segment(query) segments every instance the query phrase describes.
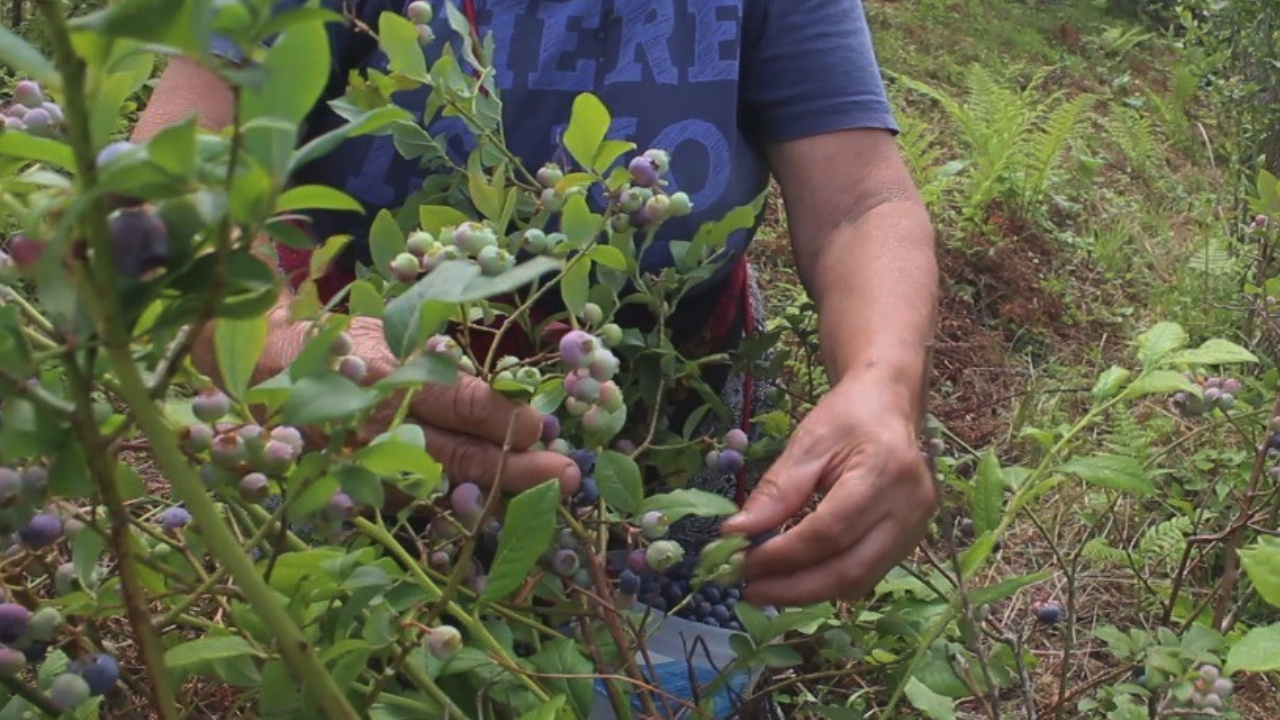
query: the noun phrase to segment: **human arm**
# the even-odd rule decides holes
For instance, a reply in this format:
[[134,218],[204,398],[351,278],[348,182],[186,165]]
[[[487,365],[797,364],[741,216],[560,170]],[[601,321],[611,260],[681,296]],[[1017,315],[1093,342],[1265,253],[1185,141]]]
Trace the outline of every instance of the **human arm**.
[[[451,479],[488,484],[502,467],[501,486],[517,490],[553,477],[560,479],[565,493],[575,490],[581,476],[574,462],[556,453],[527,451],[539,439],[541,418],[531,407],[513,402],[491,390],[485,382],[461,373],[456,383],[428,384],[414,393],[409,418],[425,426],[428,451],[441,462]],[[194,115],[202,126],[215,131],[227,127],[234,117],[234,93],[216,73],[186,58],[174,58],[161,75],[148,105],[141,115],[133,133],[134,141],[144,141],[164,128]],[[287,368],[299,354],[307,341],[307,325],[290,321],[288,310],[292,295],[286,284],[268,315],[267,342],[254,373],[255,382],[273,376]],[[364,382],[374,382],[394,371],[397,365],[384,340],[381,322],[373,318],[355,317],[350,327],[355,353],[364,359],[369,370]],[[192,361],[197,370],[218,381],[212,324],[207,324],[193,344]],[[380,407],[363,430],[368,435],[385,429],[397,405],[394,399]],[[502,448],[510,426],[512,454],[502,463]],[[259,247],[265,249],[266,238],[258,238]]]
[[775,528],[801,510],[814,492],[826,494],[816,509],[793,528],[750,552],[746,567],[748,600],[764,604],[799,605],[826,600],[861,597],[917,545],[938,502],[937,490],[915,442],[923,418],[930,346],[936,311],[938,278],[931,221],[889,131],[855,128],[770,145],[770,162],[782,189],[798,274],[818,308],[821,351],[832,387],[798,427],[775,464],[767,470],[740,513],[725,523],[724,532],[753,535]]

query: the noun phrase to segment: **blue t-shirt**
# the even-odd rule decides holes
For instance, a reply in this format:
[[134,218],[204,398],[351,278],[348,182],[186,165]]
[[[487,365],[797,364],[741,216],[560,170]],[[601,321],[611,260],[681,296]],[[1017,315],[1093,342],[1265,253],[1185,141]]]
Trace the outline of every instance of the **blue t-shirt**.
[[[658,269],[671,260],[662,241],[691,239],[697,227],[751,201],[766,188],[769,175],[764,145],[852,127],[898,130],[885,94],[861,0],[474,0],[480,35],[494,33],[495,65],[509,147],[533,171],[548,161],[569,162],[559,140],[578,93],[597,94],[614,117],[610,137],[635,142],[638,151],[655,146],[671,153],[670,192],[684,191],[693,199],[694,213],[667,221],[659,228],[655,250],[642,259],[644,270]],[[315,216],[317,235],[349,234],[362,239],[379,208],[398,208],[425,180],[418,162],[402,159],[389,135],[355,138],[301,172],[295,182],[325,184],[340,188],[364,204],[368,213],[322,213]],[[330,26],[334,64],[330,93],[340,93],[350,70],[387,67],[387,58],[367,34],[337,24]],[[363,23],[376,30],[381,12],[403,12],[409,0],[346,0],[340,3]],[[460,121],[452,118],[428,118],[428,133],[449,135],[449,146],[460,160],[475,145]],[[424,49],[429,62],[440,56],[439,43],[457,41],[438,0],[434,0],[436,41]],[[343,122],[321,103],[307,124],[306,135],[319,134]],[[421,116],[426,89],[397,95],[397,103]],[[688,301],[692,321],[710,293],[716,292],[716,277]],[[753,229],[732,236],[729,250],[736,255],[746,251]],[[461,9],[465,0],[449,0]]]

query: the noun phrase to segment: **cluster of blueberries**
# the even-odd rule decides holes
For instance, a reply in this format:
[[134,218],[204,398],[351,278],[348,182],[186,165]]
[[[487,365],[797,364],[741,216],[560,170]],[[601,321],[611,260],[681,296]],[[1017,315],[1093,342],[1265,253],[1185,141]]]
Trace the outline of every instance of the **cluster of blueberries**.
[[[0,676],[14,677],[21,673],[29,663],[37,663],[43,660],[65,621],[56,608],[44,607],[32,612],[23,605],[7,602],[0,605]],[[47,698],[56,709],[65,712],[75,709],[93,697],[104,695],[120,680],[120,670],[117,661],[110,653],[99,652],[86,655],[72,662],[66,670],[53,678],[47,690]]]
[[63,111],[58,104],[48,100],[43,89],[36,81],[24,80],[16,83],[12,90],[11,102],[0,109],[4,130],[24,132],[34,136],[47,137],[54,136],[62,131],[64,123]]
[[1211,377],[1203,378],[1191,376],[1201,390],[1200,396],[1184,391],[1176,393],[1172,398],[1173,407],[1184,417],[1196,417],[1204,415],[1215,409],[1228,410],[1235,406],[1236,397],[1243,387],[1240,380],[1233,378]]
[[718,628],[739,631],[743,629],[735,613],[735,606],[742,597],[742,585],[725,587],[715,582],[707,582],[693,592],[692,584],[696,559],[688,556],[663,572],[636,572],[632,562],[618,574],[619,595],[632,597],[655,611]]

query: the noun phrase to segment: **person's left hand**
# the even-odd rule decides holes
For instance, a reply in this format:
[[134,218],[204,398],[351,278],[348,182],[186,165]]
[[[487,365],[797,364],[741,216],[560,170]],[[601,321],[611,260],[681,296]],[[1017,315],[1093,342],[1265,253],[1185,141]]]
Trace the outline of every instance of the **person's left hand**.
[[722,533],[752,536],[775,529],[803,508],[815,492],[824,494],[816,509],[791,529],[764,542],[748,553],[744,569],[746,600],[757,605],[797,606],[840,599],[858,600],[874,589],[875,584],[919,544],[940,497],[931,473],[916,443],[915,425],[902,400],[875,379],[852,378],[832,388],[799,425],[779,458],[766,472],[739,512],[723,524]]

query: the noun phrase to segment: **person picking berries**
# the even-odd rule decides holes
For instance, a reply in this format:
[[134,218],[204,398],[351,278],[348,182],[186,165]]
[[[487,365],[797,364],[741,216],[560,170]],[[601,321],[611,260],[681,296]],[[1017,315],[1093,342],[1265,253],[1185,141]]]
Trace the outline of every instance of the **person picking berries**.
[[[637,187],[663,176],[670,201],[652,247],[640,260],[642,271],[656,272],[674,265],[669,243],[757,197],[774,177],[781,189],[797,272],[818,309],[821,350],[831,389],[801,422],[782,453],[742,498],[731,473],[710,473],[702,482],[742,501],[740,512],[707,531],[759,535],[780,527],[820,494],[818,506],[790,528],[753,548],[744,564],[748,602],[789,606],[864,595],[919,543],[939,498],[918,444],[937,301],[937,269],[931,220],[898,150],[895,120],[884,89],[863,8],[859,0],[564,0],[450,0],[464,13],[477,37],[492,36],[508,146],[532,173],[550,174],[571,164],[560,140],[575,98],[586,91],[598,96],[614,117],[609,137],[634,143],[642,152],[627,166]],[[454,385],[426,385],[412,398],[410,418],[427,429],[428,449],[457,482],[499,483],[513,492],[557,477],[566,493],[576,493],[584,475],[577,463],[559,453],[533,449],[543,433],[540,413],[496,394],[484,381],[463,374]],[[311,212],[308,230],[317,241],[340,233],[364,239],[378,210],[401,207],[426,180],[420,163],[400,156],[391,135],[363,135],[298,171],[290,182],[334,186],[362,202],[365,212]],[[442,0],[322,0],[346,19],[327,25],[332,61],[329,88],[300,131],[300,144],[344,122],[326,103],[340,95],[351,72],[386,71],[389,60],[363,28],[378,28],[381,13],[400,13],[417,24],[424,53],[432,59],[457,38],[447,24]],[[685,353],[721,352],[764,325],[763,304],[747,257],[753,229],[729,238],[730,260],[675,309],[672,332]],[[222,128],[233,120],[233,97],[214,64],[254,64],[255,50],[218,40],[209,66],[177,58],[165,69],[134,132],[139,140],[194,114],[209,128]],[[268,378],[288,365],[304,344],[305,329],[287,321],[288,289],[280,299],[256,379]],[[353,354],[364,360],[363,378],[371,383],[396,368],[378,320],[360,316],[352,323]],[[765,406],[754,384],[726,370],[711,378],[747,428]],[[462,163],[476,141],[455,119],[439,115],[421,119]],[[356,243],[321,289],[331,295],[353,279],[356,264],[371,262],[367,244]],[[308,267],[307,253],[278,247],[282,273],[294,278]],[[197,346],[197,366],[217,377],[210,337]],[[425,92],[405,91],[395,101],[417,115],[424,111]],[[499,463],[509,425],[516,453]],[[300,0],[285,0],[277,8],[301,6]]]

